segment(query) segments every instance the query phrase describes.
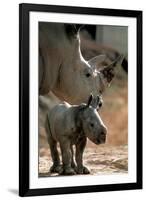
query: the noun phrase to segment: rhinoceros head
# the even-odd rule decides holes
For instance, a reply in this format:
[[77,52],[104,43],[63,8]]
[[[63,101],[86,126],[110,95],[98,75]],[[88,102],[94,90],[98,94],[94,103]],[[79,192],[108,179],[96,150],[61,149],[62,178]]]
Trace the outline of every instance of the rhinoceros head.
[[82,102],[83,102],[87,103],[87,99],[91,93],[94,95],[98,95],[103,93],[106,88],[107,87],[108,87],[112,80],[114,76],[114,69],[117,64],[121,62],[122,58],[121,56],[119,57],[113,62],[109,65],[101,68],[99,68],[104,62],[106,58],[106,55],[100,55],[95,57],[88,61],[85,60],[82,56],[80,49],[80,38],[78,32],[74,31],[70,31],[73,29],[69,29],[67,33],[68,33],[67,42],[66,48],[64,49],[62,62],[60,65],[59,73],[57,81],[53,91],[56,95],[58,97],[62,100],[64,100],[70,103],[71,104],[78,104]]
[[74,70],[71,70],[68,74],[64,75],[62,82],[64,84],[60,87],[64,89],[63,90],[60,97],[66,101],[67,101],[72,104],[78,104],[82,102],[86,102],[89,95],[90,94],[97,95],[101,95],[110,84],[114,76],[115,72],[115,66],[119,63],[121,62],[121,57],[120,57],[110,64],[110,65],[99,68],[99,65],[106,59],[106,55],[100,55],[95,57],[88,61],[86,61],[83,59],[79,59],[77,63],[75,66]]
[[84,108],[81,108],[81,110],[79,115],[80,120],[79,120],[84,134],[94,143],[97,144],[105,143],[106,139],[107,129],[100,117],[96,109],[99,105],[100,101],[99,100],[99,96],[94,97],[94,99],[92,95],[90,95],[88,102]]

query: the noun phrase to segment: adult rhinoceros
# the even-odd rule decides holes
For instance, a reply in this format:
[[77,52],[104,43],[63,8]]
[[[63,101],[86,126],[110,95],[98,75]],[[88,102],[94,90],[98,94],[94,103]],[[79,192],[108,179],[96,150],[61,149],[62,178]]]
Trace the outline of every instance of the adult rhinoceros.
[[44,95],[51,91],[60,99],[68,102],[72,104],[77,104],[82,102],[86,102],[91,91],[93,95],[97,95],[103,92],[104,90],[111,81],[114,75],[114,66],[119,62],[121,62],[121,58],[116,59],[113,63],[101,69],[98,69],[98,65],[105,60],[106,56],[102,55],[97,56],[88,61],[84,60],[81,54],[80,47],[80,42],[79,31],[75,25],[56,23],[40,22],[39,25],[39,94]]

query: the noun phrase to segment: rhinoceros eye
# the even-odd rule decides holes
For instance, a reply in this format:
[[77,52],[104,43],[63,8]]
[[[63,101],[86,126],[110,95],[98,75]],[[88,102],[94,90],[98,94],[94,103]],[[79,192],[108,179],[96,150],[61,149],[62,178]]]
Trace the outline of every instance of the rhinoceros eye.
[[94,124],[92,123],[89,124],[91,125],[89,126],[94,127]]
[[99,104],[99,107],[103,106],[102,105],[101,101]]
[[92,74],[88,73],[87,72],[86,77],[90,77],[91,75]]

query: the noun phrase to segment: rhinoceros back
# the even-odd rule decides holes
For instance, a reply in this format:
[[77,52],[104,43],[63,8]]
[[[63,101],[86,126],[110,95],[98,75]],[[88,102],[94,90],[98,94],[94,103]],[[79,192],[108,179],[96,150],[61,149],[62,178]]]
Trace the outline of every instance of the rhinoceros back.
[[70,106],[69,104],[65,103],[62,104],[60,104],[56,106],[49,112],[47,116],[50,129],[52,137],[56,140],[58,140],[59,136],[60,138],[60,133],[61,135],[64,128],[64,116]]

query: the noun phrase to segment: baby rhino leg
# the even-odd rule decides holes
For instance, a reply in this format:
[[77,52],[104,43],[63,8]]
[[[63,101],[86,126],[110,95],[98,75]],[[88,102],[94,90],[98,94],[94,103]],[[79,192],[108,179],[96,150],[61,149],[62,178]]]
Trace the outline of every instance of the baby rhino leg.
[[72,144],[70,148],[71,150],[71,167],[74,169],[76,169],[76,165],[74,161],[74,150]]
[[59,153],[58,152],[57,147],[57,143],[53,138],[51,133],[50,130],[48,123],[46,123],[46,129],[48,140],[49,145],[50,147],[51,155],[53,163],[53,164],[50,168],[50,172],[53,173],[60,173],[62,171],[62,167],[60,163]]
[[72,161],[72,155],[70,143],[67,139],[62,139],[60,143],[61,152],[62,154],[63,170],[61,174],[66,175],[72,175],[76,174],[74,170],[71,165],[73,164]]
[[62,171],[62,167],[60,163],[60,160],[57,148],[57,142],[52,140],[52,141],[49,142],[51,153],[52,158],[53,162],[53,164],[50,169],[50,172],[53,173],[61,173]]
[[83,152],[85,148],[86,144],[86,137],[82,138],[76,145],[76,162],[77,164],[76,173],[81,174],[88,174],[91,172],[84,166],[83,165]]

